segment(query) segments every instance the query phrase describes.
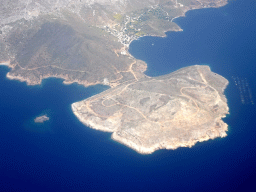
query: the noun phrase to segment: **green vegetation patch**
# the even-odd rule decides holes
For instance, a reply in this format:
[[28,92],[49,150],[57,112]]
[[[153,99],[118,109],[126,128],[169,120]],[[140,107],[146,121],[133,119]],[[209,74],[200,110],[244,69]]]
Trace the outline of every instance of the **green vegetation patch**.
[[143,36],[147,34],[146,33],[142,31],[138,31],[135,35],[141,37],[139,36]]
[[112,16],[119,22],[121,22],[123,19],[123,15],[121,14],[116,14]]

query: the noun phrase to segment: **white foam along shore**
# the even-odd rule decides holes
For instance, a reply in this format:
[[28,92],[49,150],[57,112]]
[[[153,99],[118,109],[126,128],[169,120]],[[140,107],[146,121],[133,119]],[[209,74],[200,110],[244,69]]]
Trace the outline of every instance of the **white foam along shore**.
[[81,122],[86,126],[92,129],[105,132],[112,132],[111,138],[115,141],[128,147],[132,149],[141,154],[145,154],[145,155],[154,153],[156,151],[161,149],[174,150],[181,147],[188,147],[190,148],[199,142],[203,142],[212,139],[212,140],[216,138],[221,137],[222,138],[227,136],[228,126],[228,125],[220,119],[224,118],[227,115],[223,115],[216,119],[220,120],[221,125],[222,129],[217,129],[214,127],[211,128],[213,134],[209,136],[207,133],[204,134],[197,138],[190,139],[189,141],[179,141],[163,142],[157,143],[154,145],[146,147],[142,145],[135,143],[132,141],[127,139],[127,138],[120,136],[117,132],[117,130],[106,126],[104,127],[103,125],[95,124],[94,122],[84,118],[84,114],[80,113],[77,111],[78,105],[78,103],[73,103],[72,106],[72,110],[75,115],[78,119]]
[[10,61],[2,61],[1,60],[0,65],[10,67]]
[[[139,145],[125,138],[118,135],[117,132],[113,132],[111,136],[112,139],[132,149],[141,154],[145,154],[146,155],[154,153],[156,151],[161,149],[174,150],[181,147],[187,147],[191,148],[193,146],[197,144],[195,143],[207,141],[211,139],[212,140],[219,137],[222,138],[226,137],[227,136],[226,132],[228,131],[228,125],[222,121],[223,128],[221,131],[213,128],[211,129],[214,130],[214,135],[211,136],[211,137],[207,134],[203,135],[200,137],[195,139],[191,139],[188,141],[177,141],[169,143],[164,142],[155,144],[155,145],[148,147],[144,147],[146,146]],[[89,127],[92,128],[94,127]]]

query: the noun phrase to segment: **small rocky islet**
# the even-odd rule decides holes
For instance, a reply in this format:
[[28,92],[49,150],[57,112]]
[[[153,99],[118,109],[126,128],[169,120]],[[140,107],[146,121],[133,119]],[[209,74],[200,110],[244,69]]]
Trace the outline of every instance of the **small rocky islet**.
[[34,119],[34,122],[37,123],[44,123],[44,122],[49,120],[49,117],[46,115],[41,115],[43,116],[39,116]]

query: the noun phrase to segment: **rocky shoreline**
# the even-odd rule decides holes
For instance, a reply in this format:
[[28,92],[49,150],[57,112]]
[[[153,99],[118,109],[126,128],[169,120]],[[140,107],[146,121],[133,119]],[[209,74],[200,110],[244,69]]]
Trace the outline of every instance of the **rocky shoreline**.
[[[42,77],[38,80],[32,80],[28,78],[24,78],[24,77],[20,75],[14,76],[9,73],[11,72],[8,72],[6,76],[8,79],[13,80],[17,80],[21,82],[26,82],[27,85],[31,86],[36,85],[40,85],[44,79],[51,78],[55,78],[64,79],[63,84],[69,85],[70,84],[76,83],[82,85],[86,87],[92,86],[100,84],[103,84],[100,82],[90,83],[86,81],[75,80],[71,80],[64,75],[48,75],[40,76]],[[9,65],[6,66],[10,67]]]
[[[183,142],[173,142],[170,144],[165,142],[156,144],[150,147],[144,147],[143,145],[139,145],[123,137],[119,136],[117,132],[112,133],[110,138],[132,149],[141,154],[145,154],[145,155],[154,153],[156,151],[161,149],[174,150],[181,147],[188,147],[190,148],[197,144],[195,143],[207,141],[211,139],[212,140],[219,137],[223,138],[227,136],[228,126],[228,125],[221,120],[220,121],[222,124],[223,129],[220,131],[213,128],[212,132],[215,134],[210,136],[206,134],[201,137],[197,139],[193,139],[189,141]],[[86,126],[92,129],[105,132],[112,132],[116,130],[112,129],[110,129],[107,127],[100,126],[91,122],[86,121],[82,116],[77,113],[75,108],[72,104],[72,109],[74,113],[79,120],[81,122]],[[219,119],[227,117],[223,116]]]
[[111,138],[116,141],[132,149],[141,154],[145,154],[145,155],[154,153],[155,151],[163,149],[172,150],[174,150],[181,147],[188,147],[190,148],[197,144],[199,142],[203,142],[212,139],[212,140],[219,137],[223,138],[227,136],[226,132],[225,131],[228,131],[228,126],[225,122],[224,125],[226,128],[225,129],[224,127],[224,132],[218,133],[216,130],[216,135],[210,137],[207,134],[198,139],[185,142],[176,142],[178,143],[173,142],[173,144],[161,143],[155,145],[149,148],[143,147],[145,146],[140,146],[133,142],[124,138],[120,137],[116,132],[112,133]]

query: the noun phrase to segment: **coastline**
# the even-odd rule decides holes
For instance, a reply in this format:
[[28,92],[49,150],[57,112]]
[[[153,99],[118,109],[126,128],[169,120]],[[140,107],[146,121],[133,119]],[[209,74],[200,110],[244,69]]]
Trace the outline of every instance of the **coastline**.
[[163,143],[156,144],[153,146],[149,148],[147,148],[143,146],[139,146],[135,143],[122,137],[118,136],[118,135],[116,132],[112,133],[111,138],[112,139],[115,141],[128,147],[131,149],[135,150],[137,153],[145,155],[149,155],[153,153],[158,150],[164,149],[169,150],[174,150],[183,147],[188,147],[190,148],[197,144],[198,142],[202,142],[210,140],[210,139],[213,140],[219,137],[222,138],[226,137],[227,136],[226,132],[228,131],[228,126],[225,122],[224,125],[226,128],[224,133],[219,133],[219,136],[217,131],[216,135],[213,136],[215,137],[211,137],[207,134],[206,134],[200,138],[192,140],[185,142],[173,142],[173,144]]
[[[191,140],[186,142],[182,142],[176,141],[178,142],[172,142],[172,144],[164,143],[166,142],[156,144],[153,146],[149,148],[147,148],[141,145],[140,146],[133,142],[125,138],[121,137],[116,133],[118,132],[113,132],[111,136],[111,139],[130,148],[134,150],[138,153],[148,155],[153,153],[156,151],[161,149],[174,150],[181,147],[188,147],[190,148],[197,144],[198,142],[202,142],[210,140],[210,139],[213,140],[216,138],[223,138],[227,136],[228,126],[228,125],[221,120],[219,121],[221,122],[223,127],[222,131],[220,131],[216,129],[213,128],[213,133],[216,133],[212,136],[210,136],[207,134],[203,135],[203,136],[197,139]],[[227,115],[223,115],[220,119],[227,117],[225,116]],[[108,132],[110,131],[105,131]]]
[[[25,83],[29,86],[39,85],[43,82],[42,81],[48,78],[54,78],[63,79],[63,84],[68,85],[75,83],[80,84],[78,85],[83,85],[85,87],[93,86],[95,85],[104,84],[100,82],[90,83],[86,81],[74,80],[72,81],[69,79],[64,75],[52,75],[40,76],[40,79],[37,81],[32,81],[31,79],[22,77],[23,76],[14,76],[10,74],[10,72],[9,71],[6,75],[6,79],[7,78],[10,80],[17,80],[21,82],[27,82]],[[13,68],[9,65],[6,65],[10,68]]]
[[[108,132],[112,132],[111,138],[116,141],[136,151],[141,154],[151,154],[157,150],[162,149],[172,149],[172,150],[176,149],[180,147],[190,147],[194,146],[197,142],[201,142],[205,141],[219,137],[224,137],[228,134],[219,133],[219,135],[215,135],[214,137],[210,137],[207,134],[198,139],[192,140],[185,142],[176,142],[172,144],[160,143],[148,148],[141,146],[139,146],[131,141],[128,140],[119,136],[116,132],[112,131],[115,130],[110,128],[104,127],[100,128],[95,125],[89,123],[82,119],[73,109],[73,103],[72,105],[72,109],[73,113],[77,116],[80,122],[93,129]],[[75,80],[70,80],[67,76],[63,75],[53,75],[49,74],[49,75],[42,76],[37,80],[32,80],[18,75],[16,76],[11,75],[9,71],[6,76],[8,79],[13,80],[17,80],[22,82],[26,82],[27,85],[40,85],[44,79],[51,78],[59,78],[64,80],[62,84],[67,84],[77,83],[86,87],[91,86],[102,84],[104,83],[102,82],[96,82],[92,83],[85,81],[81,81],[77,79]],[[189,9],[184,12],[180,15],[176,17],[175,17],[170,21],[173,22],[176,18],[185,17],[186,17],[186,12],[193,10],[207,8],[214,8],[212,7],[198,7],[200,8]],[[182,31],[184,30],[179,27],[179,29],[175,30],[168,30],[164,32],[165,34],[164,36],[150,35],[147,36],[155,36],[164,38],[167,37],[166,32],[176,31],[174,32]],[[8,66],[10,68],[14,68],[15,66],[10,65],[10,61],[6,62],[0,63],[0,65]],[[136,59],[133,56],[128,53],[128,56],[134,58],[132,59]],[[227,85],[223,88],[223,92],[228,84],[227,82]],[[225,114],[222,118],[226,117],[226,115]],[[227,124],[223,123],[225,124],[227,129]],[[221,7],[225,5],[220,6]],[[219,7],[214,7],[217,8]],[[128,48],[129,50],[129,45]]]
[[10,64],[10,60],[8,61],[4,61],[0,62],[0,66],[3,65],[1,66],[6,66],[10,68],[11,68]]
[[[160,35],[156,35],[152,34],[142,36],[137,39],[134,39],[137,40],[144,37],[158,37],[163,38],[167,37],[166,33],[169,32],[182,32],[183,30],[174,20],[181,17],[186,17],[186,13],[190,11],[203,9],[212,8],[219,8],[224,6],[228,4],[228,2],[226,2],[226,3],[219,6],[213,7],[196,7],[184,10],[184,12],[182,14],[175,17],[171,19],[171,22],[175,23],[180,28],[173,30],[170,29],[165,31],[164,32],[162,32],[166,34],[161,36]],[[127,48],[129,49],[130,44],[134,41],[134,40],[132,41],[129,43]]]
[[[55,78],[64,79],[63,84],[68,85],[75,83],[82,85],[85,87],[93,86],[98,85],[106,85],[111,87],[115,87],[120,84],[119,83],[117,84],[111,82],[116,82],[120,79],[115,79],[110,81],[109,84],[104,83],[104,79],[103,81],[89,82],[86,80],[82,80],[82,81],[78,79],[70,79],[68,75],[58,74],[59,75],[53,74],[41,75],[38,77],[33,78],[35,79],[25,77],[18,74],[19,75],[11,75],[12,71],[10,71],[6,74],[6,78],[7,78],[10,80],[17,80],[21,82],[26,82],[26,83],[28,86],[39,85],[43,82],[41,81],[48,78]],[[141,70],[140,65],[137,70],[132,72],[136,72],[138,76],[147,76],[143,73],[145,72],[147,68],[147,64],[143,61],[135,58],[130,54],[127,54],[127,55],[131,60],[131,66],[128,67],[130,68],[130,69],[123,72],[127,72],[132,69],[131,68],[131,67],[134,63],[136,63],[143,66],[143,70]],[[17,66],[22,70],[31,70],[29,69],[25,69],[21,67],[17,64],[10,64],[10,62],[5,62],[1,65],[7,66],[12,69],[16,67]],[[32,69],[35,70],[37,69]]]
[[[129,52],[136,58],[145,61],[148,65],[147,75],[151,76],[149,80],[163,77],[182,68],[196,64],[200,66],[205,65],[209,66],[215,77],[219,79],[214,73],[218,74],[227,79],[229,83],[222,81],[222,86],[217,88],[222,100],[226,97],[229,114],[219,113],[215,116],[204,116],[210,119],[208,128],[212,127],[212,123],[216,117],[221,118],[228,125],[226,134],[212,139],[207,136],[203,138],[203,134],[197,125],[193,127],[201,132],[196,139],[202,137],[205,141],[198,141],[192,146],[181,146],[174,149],[167,149],[155,144],[174,146],[177,143],[170,143],[173,135],[177,142],[190,141],[190,132],[173,125],[178,121],[166,123],[166,129],[160,130],[155,126],[142,126],[149,131],[139,135],[143,118],[133,109],[130,114],[131,118],[123,114],[124,118],[113,113],[120,106],[112,107],[108,114],[102,104],[108,107],[116,103],[111,98],[141,110],[138,100],[143,97],[128,91],[144,88],[140,86],[129,86],[129,90],[123,92],[123,100],[118,99],[115,95],[122,91],[126,85],[122,85],[112,89],[109,85],[97,85],[88,87],[75,83],[66,86],[63,79],[56,77],[43,79],[41,85],[32,86],[18,80],[11,81],[6,76],[10,70],[12,76],[20,75],[25,78],[39,79],[39,74],[68,74],[71,79],[87,80],[91,82],[98,80],[102,82],[103,76],[96,74],[74,73],[51,68],[47,68],[34,71],[22,70],[17,66],[12,69],[6,65],[0,65],[1,115],[1,137],[0,142],[4,155],[1,161],[2,183],[7,191],[72,191],[159,191],[196,192],[241,191],[254,188],[256,161],[256,132],[255,128],[256,110],[256,78],[255,74],[256,68],[256,37],[254,33],[256,29],[256,1],[251,2],[238,0],[231,2],[224,7],[191,11],[186,13],[186,17],[181,17],[174,20],[184,30],[180,32],[168,32],[166,38],[152,37],[146,37],[132,43]],[[79,120],[72,110],[72,104],[79,101],[83,104],[89,103],[91,108],[100,115],[114,115],[113,120],[122,122],[115,134],[109,131],[97,130]],[[199,90],[196,94],[192,95],[196,89],[185,89],[181,92],[191,97],[200,105],[201,111],[196,117],[201,117],[204,109],[201,102],[197,102],[199,97],[206,93]],[[138,148],[152,147],[155,152],[142,153],[121,141],[123,137],[135,143]],[[215,106],[209,102],[217,99],[217,93],[207,86],[205,90],[213,93],[205,97],[205,106]],[[90,115],[84,107],[77,111],[85,121],[93,119]],[[51,119],[42,123],[35,123],[34,118],[46,115]],[[68,69],[79,69],[72,60],[71,67],[57,63],[51,64]],[[0,62],[12,60],[11,65],[16,64],[14,56],[3,53],[9,57],[3,57]],[[40,65],[35,62],[35,66],[20,61],[21,68],[30,69]],[[108,78],[108,82],[117,77],[132,77],[131,74],[121,72],[112,78]],[[142,103],[148,109],[155,103],[152,97],[152,101],[144,99]],[[167,116],[172,113],[172,105],[168,105],[169,112],[153,114],[163,114],[165,119],[171,119]],[[173,129],[187,134],[178,138],[176,133],[171,135]],[[200,86],[201,78],[193,78],[190,82]],[[93,122],[101,127],[109,128],[114,126],[104,125],[97,121]],[[194,102],[190,99],[192,113],[196,111]],[[153,81],[148,84],[157,89],[161,88]],[[166,87],[172,87],[176,80],[170,80]],[[188,125],[194,125],[193,118],[189,118]],[[147,111],[139,110],[152,120]],[[190,100],[184,96],[180,96],[185,102]],[[128,112],[129,108],[125,107],[121,112]],[[219,85],[216,81],[212,81],[211,85]],[[80,70],[86,71],[86,67],[79,67]],[[250,93],[255,105],[250,102]],[[138,67],[134,65],[132,69],[137,71]],[[120,58],[126,57],[118,52]],[[98,75],[99,78],[93,78],[93,74]],[[163,137],[157,134],[162,132]],[[119,61],[121,68],[123,63]],[[128,96],[134,95],[133,99]],[[132,118],[133,122],[129,123]]]

